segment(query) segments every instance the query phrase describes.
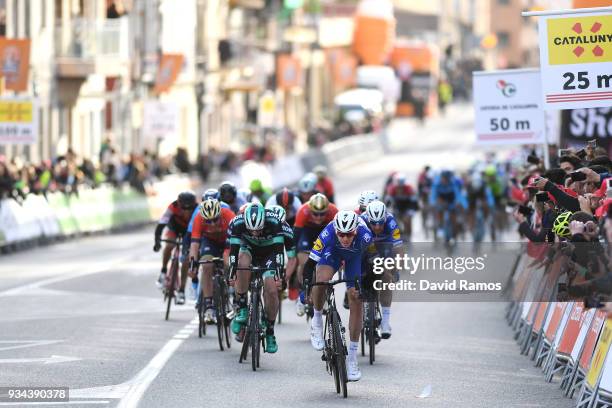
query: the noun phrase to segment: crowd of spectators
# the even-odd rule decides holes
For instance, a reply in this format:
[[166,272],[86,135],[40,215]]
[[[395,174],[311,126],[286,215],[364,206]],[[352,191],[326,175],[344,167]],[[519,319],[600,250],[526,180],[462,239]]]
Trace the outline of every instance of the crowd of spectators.
[[[510,188],[510,196],[517,205],[514,217],[519,225],[519,232],[529,240],[528,252],[534,257],[540,259],[547,268],[547,273],[558,274],[557,300],[584,299],[586,306],[612,308],[612,285],[612,177],[612,164],[607,151],[592,142],[582,149],[563,149],[551,160],[552,166],[544,168],[542,161],[532,155],[529,159],[530,164],[524,173],[516,176]],[[563,262],[557,262],[564,267],[560,271],[550,269],[558,257],[565,257]]]

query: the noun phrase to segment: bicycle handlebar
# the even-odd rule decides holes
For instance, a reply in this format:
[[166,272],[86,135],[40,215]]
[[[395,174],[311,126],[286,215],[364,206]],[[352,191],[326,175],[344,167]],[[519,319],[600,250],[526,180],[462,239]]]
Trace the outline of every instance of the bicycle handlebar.
[[213,259],[199,260],[198,263],[199,265],[212,264],[217,264],[222,263],[224,262],[223,258],[215,257],[211,258]]
[[173,240],[165,239],[161,239],[158,241],[162,242],[174,244],[178,245],[182,244],[182,240]]

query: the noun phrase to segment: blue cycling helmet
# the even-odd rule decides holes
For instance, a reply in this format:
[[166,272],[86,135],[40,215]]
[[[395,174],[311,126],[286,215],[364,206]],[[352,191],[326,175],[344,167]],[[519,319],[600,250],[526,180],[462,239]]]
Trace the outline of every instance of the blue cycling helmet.
[[205,200],[210,198],[218,200],[220,199],[220,195],[219,190],[212,188],[208,188],[202,195],[202,201],[206,201]]

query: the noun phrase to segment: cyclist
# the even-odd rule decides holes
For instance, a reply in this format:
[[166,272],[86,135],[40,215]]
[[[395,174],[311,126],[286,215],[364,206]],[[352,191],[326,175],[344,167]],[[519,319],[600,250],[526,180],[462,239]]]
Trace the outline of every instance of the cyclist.
[[238,335],[237,340],[242,342],[243,327],[247,324],[248,316],[247,294],[251,277],[251,272],[245,269],[250,267],[250,265],[269,268],[263,275],[264,285],[265,322],[263,322],[266,327],[265,342],[265,351],[269,353],[276,353],[278,347],[274,333],[274,325],[278,310],[279,303],[278,288],[275,280],[276,272],[282,276],[284,265],[284,246],[286,233],[283,229],[283,225],[272,210],[267,210],[259,203],[251,203],[245,209],[244,213],[237,216],[233,219],[229,227],[230,243],[230,254],[229,258],[230,276],[236,275],[236,294],[238,310],[231,326],[233,333]]
[[412,218],[419,207],[417,197],[413,188],[407,181],[406,176],[402,174],[397,174],[393,183],[388,187],[387,196],[390,208],[391,206],[395,214],[401,221],[404,227],[404,232],[405,238],[409,241],[411,240],[412,226]]
[[219,186],[220,200],[225,203],[229,205],[232,211],[237,214],[239,210],[242,205],[246,204],[246,200],[238,195],[238,191],[236,187],[232,182],[228,181],[223,181]]
[[[197,204],[197,199],[194,193],[190,191],[184,191],[178,195],[177,199],[171,203],[161,217],[155,230],[155,242],[153,250],[157,253],[161,248],[161,238],[164,228],[167,228],[166,239],[170,240],[174,240],[185,234],[192,213]],[[176,245],[171,243],[166,243],[162,257],[162,267],[157,281],[158,287],[163,288],[166,279],[167,265],[170,259],[172,251]],[[185,296],[184,292],[187,276],[187,263],[183,262],[181,266],[181,282],[176,301],[177,304],[185,304]]]
[[277,205],[281,207],[285,210],[285,214],[286,220],[289,225],[293,226],[295,222],[295,218],[302,204],[300,200],[297,195],[292,192],[286,187],[284,188],[268,199],[266,203],[266,207],[269,207]]
[[474,171],[469,178],[466,189],[468,205],[468,225],[471,231],[475,231],[476,211],[479,203],[483,212],[483,219],[486,220],[489,214],[495,207],[495,201],[491,190],[489,186],[485,184],[480,172]]
[[313,173],[306,173],[298,182],[298,197],[302,203],[306,203],[313,195],[319,192],[316,188],[317,182],[318,181],[317,176]]
[[[501,176],[498,173],[497,167],[493,164],[489,164],[484,170],[484,179],[486,184],[490,189],[493,195],[495,205],[492,209],[495,229],[500,230],[506,227],[506,218],[507,218],[505,210],[506,200],[506,188]],[[491,238],[495,240],[496,236]]]
[[361,192],[358,201],[358,206],[355,210],[356,214],[360,215],[366,211],[366,208],[369,203],[376,200],[379,200],[379,196],[375,191],[371,190],[366,190]]
[[332,204],[335,200],[334,193],[334,188],[333,183],[328,176],[328,169],[324,166],[320,165],[313,168],[313,171],[317,177],[316,189],[324,194]]
[[[368,204],[365,214],[360,217],[366,222],[372,233],[377,255],[382,258],[393,257],[401,252],[402,241],[398,225],[394,216],[388,212],[384,203],[377,200]],[[382,290],[380,293],[380,299],[382,315],[381,328],[381,335],[383,339],[387,339],[391,337],[391,328],[390,323],[392,296],[392,290]],[[392,282],[394,278],[394,271],[386,269],[382,277],[383,282]]]
[[[329,281],[344,262],[344,278],[349,281],[346,285],[350,301],[349,328],[349,343],[347,361],[347,380],[352,381],[358,381],[361,377],[357,359],[357,354],[359,346],[359,339],[362,326],[363,305],[355,285],[356,280],[361,279],[362,273],[362,264],[372,241],[371,233],[365,224],[354,211],[341,210],[337,213],[333,221],[327,225],[316,240],[304,269],[304,278],[307,282]],[[325,288],[321,286],[316,286],[311,289],[314,308],[314,314],[311,324],[311,344],[317,350],[324,349],[322,313],[325,296]]]
[[287,257],[287,263],[285,269],[285,281],[283,282],[283,286],[288,286],[295,271],[297,266],[296,248],[296,244],[292,227],[286,222],[286,210],[281,206],[275,204],[265,208],[272,211],[283,224],[282,230],[283,230],[285,252]]
[[[297,214],[294,229],[294,234],[296,239],[298,252],[298,264],[297,275],[299,284],[303,282],[303,267],[308,258],[311,249],[317,237],[332,220],[338,211],[337,207],[329,201],[325,195],[318,193],[310,198],[307,203],[303,204]],[[298,316],[303,316],[305,312],[305,295],[303,290],[296,302],[296,312]]]
[[454,174],[451,170],[443,170],[434,180],[431,190],[429,200],[430,206],[435,209],[436,217],[436,224],[438,228],[437,233],[438,237],[444,237],[444,232],[443,223],[445,210],[448,210],[450,214],[450,220],[453,232],[457,230],[456,215],[457,206],[467,208],[467,204],[462,191],[462,183]]
[[[255,197],[262,203],[266,203],[268,199],[273,195],[269,188],[263,186],[261,180],[257,179],[253,179],[250,183],[249,187],[251,195]],[[253,200],[248,200],[251,201]]]
[[[202,258],[205,260],[210,260],[214,257],[222,257],[226,246],[228,228],[235,215],[228,207],[223,207],[217,198],[209,197],[204,200],[200,206],[200,209],[194,220],[192,234],[192,240],[189,251],[190,267],[190,275],[197,278],[198,265],[197,261]],[[220,305],[213,305],[213,285],[212,281],[213,271],[213,264],[204,264],[202,268],[202,276],[201,293],[204,309],[205,307],[205,321],[208,323],[215,323],[215,317],[214,308]]]
[[[185,262],[186,259],[189,259],[189,254],[191,243],[191,239],[194,221],[196,217],[201,211],[203,203],[209,198],[219,199],[220,195],[219,190],[212,188],[208,188],[202,195],[200,205],[195,208],[191,216],[186,232],[183,237],[182,244],[182,255],[181,262]],[[193,295],[197,300],[197,286],[199,281],[197,274],[192,277],[192,291]],[[230,208],[228,204],[221,202],[220,204],[222,208]]]

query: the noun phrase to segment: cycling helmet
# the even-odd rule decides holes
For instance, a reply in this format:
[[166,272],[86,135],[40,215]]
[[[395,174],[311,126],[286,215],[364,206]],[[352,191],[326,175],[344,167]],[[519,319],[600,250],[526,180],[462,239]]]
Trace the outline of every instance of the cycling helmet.
[[226,201],[233,202],[235,199],[237,195],[237,189],[235,185],[231,182],[227,181],[223,181],[219,186],[219,189],[220,197],[222,201]]
[[451,179],[453,176],[454,175],[452,171],[450,170],[442,170],[440,174],[441,177],[447,179]]
[[407,180],[407,178],[405,174],[400,173],[396,173],[394,176],[394,178],[395,184],[401,186],[406,184]]
[[214,198],[206,198],[202,203],[200,207],[200,213],[205,220],[214,220],[218,218],[221,212],[221,208],[219,200]]
[[376,199],[367,205],[366,213],[370,222],[375,224],[379,224],[383,223],[386,219],[386,205],[382,202]]
[[565,211],[557,216],[554,221],[552,231],[558,236],[563,238],[571,235],[569,228],[569,220],[572,215],[572,211]]
[[308,173],[302,177],[303,178],[299,180],[298,185],[298,190],[302,193],[306,193],[314,191],[317,183],[318,181],[317,176],[313,173]]
[[350,233],[355,232],[359,224],[358,215],[353,211],[341,210],[335,215],[334,220],[334,227],[336,232],[345,233]]
[[196,195],[191,191],[184,191],[179,194],[177,200],[180,207],[184,209],[195,208],[197,203]]
[[312,171],[317,177],[322,178],[327,176],[328,171],[326,167],[322,165],[317,165],[319,166],[315,166]]
[[253,179],[250,183],[249,188],[251,191],[261,191],[263,190],[263,186],[261,180],[257,179]]
[[265,220],[265,210],[263,206],[259,203],[250,203],[246,208],[244,212],[244,218],[247,229],[251,231],[256,230],[261,230],[264,228]]
[[204,201],[209,198],[213,198],[219,200],[220,198],[220,194],[218,190],[213,188],[208,188],[202,195],[202,201]]
[[280,221],[283,222],[286,220],[286,212],[284,208],[282,206],[278,205],[272,205],[267,209],[271,210]]
[[289,189],[285,187],[280,191],[276,194],[276,204],[284,208],[288,208],[293,204],[294,198],[294,194],[288,190]]
[[308,204],[309,209],[313,212],[320,213],[327,211],[329,204],[329,202],[326,196],[320,193],[316,193],[309,199]]
[[495,166],[496,165],[489,165],[485,167],[484,171],[484,175],[489,177],[498,175],[497,174],[497,170]]
[[375,191],[371,190],[366,190],[361,193],[358,200],[358,203],[360,207],[365,207],[371,202],[376,200],[380,200],[378,195]]

